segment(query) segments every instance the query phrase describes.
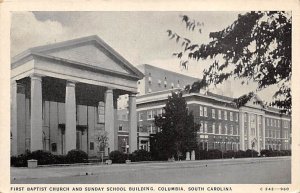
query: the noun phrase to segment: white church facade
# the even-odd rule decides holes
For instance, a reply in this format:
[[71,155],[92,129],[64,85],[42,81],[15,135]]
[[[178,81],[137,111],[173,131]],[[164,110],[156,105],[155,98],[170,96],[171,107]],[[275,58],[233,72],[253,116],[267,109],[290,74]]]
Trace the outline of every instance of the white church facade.
[[128,139],[129,153],[137,150],[137,126],[136,103],[137,83],[144,75],[96,35],[33,48],[32,48],[14,57],[11,64],[11,155],[19,155],[28,151],[43,150],[49,151],[54,154],[64,154],[73,149],[80,149],[87,152],[90,157],[97,154],[97,138],[103,130],[108,133],[108,140],[107,153],[118,149],[117,108],[117,99],[120,95],[129,94],[129,135]]

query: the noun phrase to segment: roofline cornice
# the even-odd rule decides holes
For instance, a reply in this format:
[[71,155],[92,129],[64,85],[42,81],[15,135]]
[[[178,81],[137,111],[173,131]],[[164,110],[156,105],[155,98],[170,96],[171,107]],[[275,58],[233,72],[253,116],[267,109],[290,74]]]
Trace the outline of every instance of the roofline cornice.
[[37,53],[32,53],[30,54],[34,57],[42,58],[43,59],[55,61],[65,65],[72,65],[73,68],[75,66],[82,69],[91,71],[96,72],[100,72],[114,76],[126,78],[129,78],[133,80],[140,80],[140,77],[128,74],[118,72],[110,70],[96,66],[94,66],[87,64],[71,60],[69,60],[57,57],[51,56],[45,54]]
[[107,44],[100,38],[96,35],[91,35],[93,36],[89,36],[60,42],[47,45],[39,46],[31,48],[13,57],[12,58],[12,66],[16,66],[14,64],[27,57],[32,54],[36,54],[44,51],[56,49],[64,47],[66,47],[78,44],[91,42],[101,46],[102,47],[111,55],[122,63],[125,64],[124,67],[127,68],[132,71],[137,75],[138,79],[142,79],[145,75],[141,72],[134,66],[119,54],[111,47]]

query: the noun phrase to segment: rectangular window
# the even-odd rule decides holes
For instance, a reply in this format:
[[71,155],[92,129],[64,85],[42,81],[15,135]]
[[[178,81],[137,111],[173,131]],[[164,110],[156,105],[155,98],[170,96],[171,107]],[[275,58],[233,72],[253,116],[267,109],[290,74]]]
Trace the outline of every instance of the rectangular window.
[[152,113],[152,119],[154,119],[157,114],[157,110],[153,110]]
[[149,126],[147,126],[148,133],[152,134],[153,132],[153,127],[151,123]]
[[230,128],[230,135],[233,135],[233,125],[231,125]]
[[224,114],[224,120],[227,120],[227,111],[225,109]]
[[94,150],[94,142],[90,142],[90,150]]
[[122,131],[123,129],[123,127],[121,123],[119,126],[119,131]]
[[203,133],[203,126],[204,128],[203,122],[200,122],[200,133]]
[[284,128],[288,128],[289,122],[288,121],[284,121]]
[[147,113],[147,119],[149,120],[153,119],[153,117],[152,110],[148,110]]
[[212,118],[215,118],[215,109],[212,109]]
[[225,131],[224,134],[227,135],[228,133],[227,129],[228,131],[227,124],[225,124],[224,129],[225,127]]
[[270,120],[271,126],[273,126],[273,120],[272,119]]
[[221,134],[222,128],[222,126],[220,122],[219,127],[217,134]]
[[57,144],[56,143],[52,143],[51,146],[51,150],[52,152],[56,152],[57,150]]
[[204,116],[207,117],[207,107],[204,107]]
[[233,121],[233,114],[234,113],[230,112],[230,121]]
[[158,109],[157,112],[157,116],[162,116],[162,109]]
[[143,113],[140,112],[139,115],[139,121],[143,121]]
[[203,106],[200,106],[200,116],[203,116]]
[[272,130],[269,130],[270,134],[271,139],[273,137],[273,133]]
[[222,119],[221,112],[221,110],[218,110],[218,118],[221,119]]
[[236,112],[236,122],[238,122],[239,116],[238,112],[237,114]]
[[212,133],[215,134],[215,123],[213,123],[212,126]]
[[205,122],[204,125],[204,133],[207,133],[207,122]]

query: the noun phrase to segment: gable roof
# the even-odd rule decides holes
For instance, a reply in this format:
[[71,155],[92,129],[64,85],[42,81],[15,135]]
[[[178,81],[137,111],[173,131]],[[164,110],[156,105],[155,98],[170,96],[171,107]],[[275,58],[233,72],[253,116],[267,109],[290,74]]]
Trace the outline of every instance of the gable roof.
[[[92,35],[94,36],[89,36],[60,42],[47,45],[39,46],[31,48],[17,55],[12,58],[12,68],[19,62],[31,56],[37,56],[41,57],[50,58],[56,60],[72,62],[73,61],[74,63],[78,62],[84,65],[90,65],[95,66],[99,61],[99,57],[93,60],[90,59],[91,54],[84,57],[85,58],[76,57],[76,54],[72,54],[69,58],[65,58],[60,55],[53,53],[57,50],[63,50],[67,51],[75,47],[77,48],[83,45],[92,45],[96,48],[100,48],[103,52],[103,56],[105,55],[107,59],[115,61],[119,65],[118,70],[122,73],[129,72],[131,76],[135,77],[137,79],[142,79],[144,76],[142,72],[141,72],[124,58],[119,54],[111,47],[107,44],[100,38],[96,35]],[[105,67],[109,68],[109,64]],[[103,61],[102,65],[106,63]],[[98,49],[98,55],[100,53]],[[84,53],[88,55],[88,52]]]

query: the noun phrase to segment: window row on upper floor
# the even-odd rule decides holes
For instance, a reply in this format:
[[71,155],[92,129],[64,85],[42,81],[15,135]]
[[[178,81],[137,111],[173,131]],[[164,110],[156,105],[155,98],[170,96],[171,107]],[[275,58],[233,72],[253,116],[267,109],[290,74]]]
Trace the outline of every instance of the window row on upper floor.
[[145,125],[139,124],[138,127],[138,132],[144,133],[155,134],[158,132],[160,132],[160,128],[157,127],[153,124]]
[[[237,112],[234,112],[226,110],[216,109],[212,108],[211,111],[211,118],[215,119],[235,121],[238,122],[239,116]],[[204,117],[208,117],[208,108],[205,106],[200,105],[199,108],[199,116]],[[229,114],[229,118],[228,116]]]
[[277,139],[281,138],[288,139],[289,137],[289,132],[288,130],[284,130],[282,133],[282,137],[281,134],[280,130],[278,130],[266,129],[266,134],[265,132],[266,138],[277,138]]
[[165,112],[163,108],[157,108],[159,109],[154,109],[148,110],[145,112],[139,112],[138,115],[138,121],[149,120],[154,120],[155,115],[156,116],[160,116]]
[[[266,118],[266,122],[267,126],[276,127],[281,127],[281,123],[280,125],[281,121],[278,119],[270,118]],[[282,120],[283,128],[288,128],[289,122],[290,121],[284,120]]]

